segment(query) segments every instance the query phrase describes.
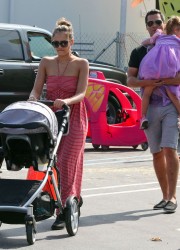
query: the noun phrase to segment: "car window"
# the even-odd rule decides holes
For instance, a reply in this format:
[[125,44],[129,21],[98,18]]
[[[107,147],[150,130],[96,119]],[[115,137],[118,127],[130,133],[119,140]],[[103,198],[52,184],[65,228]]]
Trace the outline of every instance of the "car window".
[[55,51],[52,45],[51,46],[51,41],[49,36],[44,34],[32,32],[28,32],[28,37],[31,51],[32,57],[35,60],[41,59],[42,57],[47,56],[51,56],[55,55]]
[[22,45],[20,38],[20,37],[17,31],[13,30],[6,30],[0,29],[0,59],[9,60],[23,60]]

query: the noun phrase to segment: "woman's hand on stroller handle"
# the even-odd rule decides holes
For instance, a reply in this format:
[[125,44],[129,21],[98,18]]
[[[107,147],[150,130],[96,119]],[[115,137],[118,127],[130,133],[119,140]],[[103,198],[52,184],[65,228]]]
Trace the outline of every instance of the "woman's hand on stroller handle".
[[30,95],[28,99],[28,101],[37,101],[37,99],[34,95]]
[[[50,100],[38,100],[38,102],[42,103],[48,106],[54,106],[54,101]],[[69,106],[67,104],[63,104],[62,107],[65,111],[69,110]]]
[[50,100],[42,100],[44,99],[40,100],[42,99],[38,100],[38,102],[42,103],[50,107],[50,106],[54,106],[54,101]]
[[68,105],[67,104],[63,104],[63,106],[62,106],[65,111],[69,110],[70,109]]

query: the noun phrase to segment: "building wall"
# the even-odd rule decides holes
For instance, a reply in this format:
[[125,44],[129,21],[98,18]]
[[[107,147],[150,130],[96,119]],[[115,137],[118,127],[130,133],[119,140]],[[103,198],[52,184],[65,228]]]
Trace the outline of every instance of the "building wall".
[[[125,23],[126,27],[125,28],[126,32],[144,32],[144,18],[145,8],[143,2],[133,9],[131,5],[132,0],[67,0],[69,1],[58,0],[0,0],[0,22],[19,23],[23,24],[36,25],[49,30],[50,32],[54,28],[55,22],[57,19],[63,16],[71,20],[73,24],[75,32],[82,33],[100,33],[104,32],[111,33],[115,33],[120,30],[120,22],[122,21],[120,15],[121,11],[121,7],[123,3],[126,5],[126,12],[124,15],[126,18]],[[151,9],[155,7],[155,0],[144,0],[147,9]],[[123,9],[121,13],[124,13]]]
[[156,4],[154,3],[157,1],[153,0],[144,0],[145,5],[142,3],[133,8],[131,7],[130,3],[132,2],[131,0],[127,0],[128,4],[127,5],[127,16],[126,27],[126,31],[127,33],[132,32],[137,33],[146,31],[145,30],[145,23],[144,21],[146,13],[148,10],[155,9]]
[[[128,63],[130,53],[134,47],[140,44],[143,39],[148,35],[145,28],[144,17],[146,11],[155,8],[155,0],[144,0],[145,5],[141,3],[133,9],[131,6],[132,0],[70,0],[66,1],[60,0],[0,0],[0,22],[15,23],[31,25],[35,25],[48,30],[52,31],[55,25],[56,20],[61,17],[65,17],[71,21],[74,27],[75,39],[75,44],[72,49],[79,53],[79,55],[93,61],[96,60],[114,65],[121,68],[126,68]],[[118,34],[119,31],[120,37]]]

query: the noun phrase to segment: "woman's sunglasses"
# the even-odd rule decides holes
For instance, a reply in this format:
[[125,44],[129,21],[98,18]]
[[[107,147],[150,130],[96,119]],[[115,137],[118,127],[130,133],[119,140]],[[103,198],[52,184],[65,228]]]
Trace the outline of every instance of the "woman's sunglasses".
[[51,43],[54,48],[58,48],[60,46],[64,48],[68,46],[69,41],[65,40],[61,41],[52,41]]
[[148,27],[152,27],[154,23],[155,24],[159,26],[161,26],[163,22],[161,21],[163,20],[156,20],[154,21],[148,21],[147,24]]

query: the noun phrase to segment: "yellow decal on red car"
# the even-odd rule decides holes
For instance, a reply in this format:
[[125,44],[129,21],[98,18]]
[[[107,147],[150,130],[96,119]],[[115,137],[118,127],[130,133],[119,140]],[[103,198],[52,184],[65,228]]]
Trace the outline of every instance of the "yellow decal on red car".
[[93,82],[89,82],[88,85],[87,89],[86,94],[85,96],[89,103],[93,112],[97,112],[101,105],[104,98],[105,92],[105,86],[101,84],[98,84]]

